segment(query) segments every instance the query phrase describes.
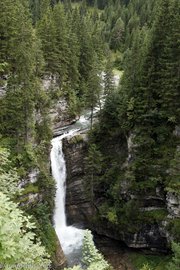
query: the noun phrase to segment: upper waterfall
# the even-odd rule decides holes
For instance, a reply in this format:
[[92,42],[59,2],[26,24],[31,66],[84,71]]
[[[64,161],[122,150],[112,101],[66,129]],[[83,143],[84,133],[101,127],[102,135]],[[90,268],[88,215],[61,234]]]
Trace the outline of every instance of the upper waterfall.
[[56,207],[55,209],[54,220],[55,226],[60,227],[65,227],[66,225],[65,205],[65,191],[66,171],[65,161],[64,156],[62,150],[62,138],[58,137],[58,138],[52,140],[52,144],[51,159],[51,165],[53,178],[56,180],[56,185],[57,189],[56,193],[55,202]]

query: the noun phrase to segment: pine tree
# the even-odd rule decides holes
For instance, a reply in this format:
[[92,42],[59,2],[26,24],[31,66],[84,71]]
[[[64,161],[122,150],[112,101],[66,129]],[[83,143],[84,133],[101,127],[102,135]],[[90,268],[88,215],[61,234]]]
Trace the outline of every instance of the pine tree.
[[95,144],[91,144],[88,151],[88,156],[86,160],[86,171],[87,181],[88,183],[86,187],[87,190],[90,195],[91,202],[94,203],[94,193],[95,187],[97,184],[98,179],[97,175],[99,175],[101,171],[102,167],[102,155],[100,151],[98,150],[96,145]]
[[105,95],[107,95],[111,93],[114,89],[115,85],[114,84],[113,66],[111,60],[110,56],[109,58],[108,56],[107,61],[105,68],[104,81],[103,79],[104,85],[104,91]]

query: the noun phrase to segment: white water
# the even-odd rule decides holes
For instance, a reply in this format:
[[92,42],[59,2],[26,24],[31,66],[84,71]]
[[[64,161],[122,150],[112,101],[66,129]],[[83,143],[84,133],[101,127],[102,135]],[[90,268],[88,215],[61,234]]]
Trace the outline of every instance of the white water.
[[55,229],[57,234],[64,252],[67,256],[72,253],[81,248],[83,239],[84,231],[76,228],[72,226],[67,226],[66,219],[65,206],[66,184],[66,164],[64,156],[62,149],[62,142],[63,138],[73,135],[78,129],[74,129],[63,135],[56,138],[52,140],[51,161],[52,174],[56,182],[57,192],[56,190],[55,205],[54,219]]

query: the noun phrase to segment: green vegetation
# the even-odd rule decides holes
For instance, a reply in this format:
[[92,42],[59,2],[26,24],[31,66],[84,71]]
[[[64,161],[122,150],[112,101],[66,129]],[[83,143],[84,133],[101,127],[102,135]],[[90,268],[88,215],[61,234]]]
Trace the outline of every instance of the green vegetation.
[[[179,16],[180,2],[176,0],[110,0],[71,1],[45,0],[2,0],[0,12],[0,80],[0,115],[0,192],[3,227],[1,261],[11,263],[23,261],[22,269],[26,269],[25,264],[28,260],[43,264],[43,269],[47,269],[49,261],[46,251],[54,261],[57,241],[54,229],[51,225],[54,206],[55,184],[50,174],[49,161],[50,141],[52,137],[51,123],[49,115],[50,110],[62,97],[68,103],[67,118],[74,118],[87,108],[91,110],[91,128],[88,155],[85,161],[85,186],[91,202],[99,211],[92,221],[99,226],[106,221],[118,234],[138,232],[142,224],[156,225],[166,220],[166,228],[175,241],[179,241],[179,218],[168,218],[165,206],[158,210],[143,211],[145,198],[156,196],[159,187],[165,199],[167,191],[179,195],[180,163],[179,139],[175,131],[180,124],[179,95]],[[88,270],[109,269],[109,267],[94,246],[91,235],[86,233],[84,246],[86,251],[85,262]],[[148,258],[137,256],[136,267],[160,269],[166,264],[158,261],[157,257]],[[102,89],[101,80],[102,71],[104,71],[105,106],[99,112],[99,123],[93,126],[94,109],[100,98]],[[175,269],[179,267],[179,246],[173,243],[174,258],[168,269]],[[32,192],[40,195],[36,205],[28,203],[28,196]],[[29,183],[28,178],[32,170],[38,170],[37,183]],[[29,220],[25,215],[31,215],[36,225],[33,229],[36,234],[30,233]],[[118,89],[114,88],[113,74],[121,76],[121,83]],[[79,143],[83,141],[80,135],[73,138],[69,143]],[[46,79],[50,82],[50,87],[44,90],[42,82]],[[8,232],[14,230],[12,243],[8,242]],[[21,240],[27,239],[24,253],[22,255]],[[24,209],[23,213],[10,199],[20,203]],[[23,179],[27,184],[21,189],[17,187]],[[35,241],[36,237],[40,239],[45,249]],[[17,228],[13,228],[15,222],[17,222]],[[12,228],[7,225],[12,223]],[[28,252],[31,247],[33,252]]]
[[172,250],[174,254],[171,262],[167,265],[167,269],[170,270],[178,270],[180,265],[180,246],[179,242],[178,244],[173,242],[172,245]]
[[130,259],[134,266],[138,268],[136,269],[147,270],[161,270],[165,269],[170,270],[178,270],[180,265],[180,245],[176,243],[172,243],[172,249],[174,253],[173,257],[172,258],[169,256],[161,256],[143,255],[138,253],[130,255]]
[[37,188],[39,187],[32,184],[29,184],[29,185],[25,187],[22,193],[22,195],[25,195],[31,193],[38,193],[39,189]]
[[77,144],[83,142],[83,138],[82,135],[75,135],[77,136],[73,136],[68,142],[68,143],[73,144]]
[[136,269],[140,269],[144,270],[147,268],[141,268],[145,265],[147,265],[150,267],[146,269],[148,270],[150,269],[157,270],[162,270],[166,269],[167,264],[170,262],[171,257],[169,256],[150,255],[144,255],[140,253],[133,253],[129,255],[129,258],[131,262]]
[[[85,267],[83,269],[92,270],[98,270],[96,269],[103,270],[112,270],[112,269],[109,264],[105,261],[103,257],[96,248],[93,241],[93,237],[90,231],[86,230],[84,237],[83,243],[83,247],[82,256],[83,257],[82,261]],[[63,270],[82,270],[82,269],[80,266],[76,266],[72,268],[66,268]]]
[[0,257],[1,263],[4,267],[5,270],[12,269],[17,269],[18,264],[19,269],[26,270],[29,264],[36,269],[48,269],[50,262],[47,254],[44,247],[42,247],[39,241],[36,241],[36,244],[34,243],[35,235],[32,231],[34,228],[34,224],[31,223],[29,219],[25,216],[23,212],[18,209],[16,204],[10,201],[8,197],[0,191],[0,232],[1,246]]
[[[119,69],[124,69],[123,75],[119,89],[108,93],[105,106],[100,115],[100,124],[95,126],[91,136],[90,147],[94,144],[102,157],[101,170],[96,180],[93,184],[93,191],[92,196],[94,205],[98,201],[98,225],[108,222],[109,226],[118,231],[120,235],[127,232],[133,233],[137,232],[146,224],[161,224],[162,220],[169,222],[169,231],[175,240],[179,231],[179,218],[171,222],[167,217],[168,212],[164,203],[164,210],[140,211],[148,196],[157,196],[157,188],[161,187],[164,197],[167,191],[179,193],[179,181],[180,177],[179,166],[179,138],[175,134],[176,126],[180,125],[179,102],[180,98],[179,91],[179,61],[177,57],[179,53],[179,2],[175,0],[155,1],[133,1],[128,2],[126,6],[121,6],[120,1],[113,1],[107,5],[102,16],[105,23],[104,34],[110,45],[111,49],[122,54],[122,61],[119,65]],[[86,173],[86,180],[92,185],[90,174]],[[119,40],[113,38],[119,30]],[[97,199],[101,196],[101,202]]]

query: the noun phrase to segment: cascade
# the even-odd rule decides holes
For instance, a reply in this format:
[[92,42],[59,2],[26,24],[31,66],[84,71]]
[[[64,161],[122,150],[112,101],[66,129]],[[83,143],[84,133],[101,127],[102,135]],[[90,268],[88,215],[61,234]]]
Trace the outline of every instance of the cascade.
[[66,185],[66,164],[64,154],[63,155],[62,142],[63,138],[73,135],[78,129],[74,129],[52,140],[51,161],[52,174],[56,182],[56,193],[55,202],[54,223],[55,229],[63,250],[65,254],[70,265],[75,263],[74,259],[75,255],[74,254],[79,255],[81,249],[84,232],[83,230],[76,228],[72,226],[67,226],[66,219],[65,205]]

